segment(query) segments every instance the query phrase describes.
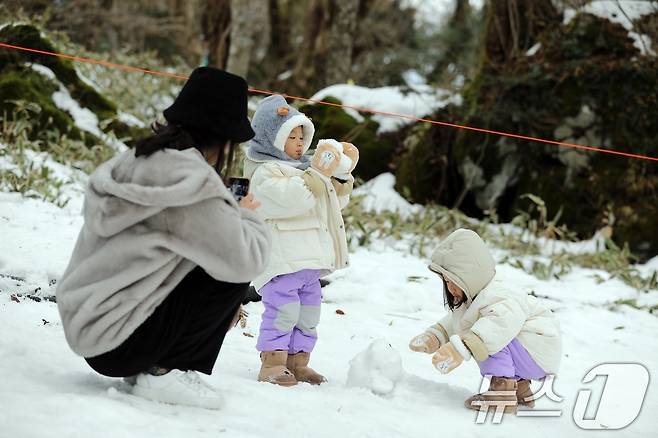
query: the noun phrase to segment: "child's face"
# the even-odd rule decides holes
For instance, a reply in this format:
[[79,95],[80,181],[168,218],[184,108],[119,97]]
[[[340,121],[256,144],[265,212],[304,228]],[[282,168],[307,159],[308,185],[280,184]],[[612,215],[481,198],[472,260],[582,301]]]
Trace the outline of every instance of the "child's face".
[[296,160],[300,159],[303,153],[303,131],[301,126],[298,126],[291,131],[285,144],[284,151],[287,155]]
[[449,293],[454,297],[456,302],[461,302],[464,298],[464,292],[460,289],[461,288],[447,278],[441,276],[444,280],[447,286],[448,290]]

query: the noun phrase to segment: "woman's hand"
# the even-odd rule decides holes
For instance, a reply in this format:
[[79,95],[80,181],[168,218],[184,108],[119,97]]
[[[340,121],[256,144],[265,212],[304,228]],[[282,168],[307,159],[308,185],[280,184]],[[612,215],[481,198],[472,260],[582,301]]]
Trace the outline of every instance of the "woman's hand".
[[240,207],[253,211],[260,207],[261,203],[260,202],[255,200],[254,197],[253,193],[250,193],[242,199],[239,203]]

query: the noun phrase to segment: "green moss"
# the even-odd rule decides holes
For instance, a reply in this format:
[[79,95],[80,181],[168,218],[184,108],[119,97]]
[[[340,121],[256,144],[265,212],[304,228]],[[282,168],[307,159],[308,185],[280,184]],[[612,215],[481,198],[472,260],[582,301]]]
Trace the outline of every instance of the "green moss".
[[[464,91],[464,105],[440,111],[434,118],[488,129],[556,140],[554,132],[569,117],[577,117],[585,105],[596,115],[588,127],[573,126],[573,135],[565,141],[597,147],[610,147],[620,151],[658,157],[658,118],[654,115],[658,104],[658,62],[655,57],[641,56],[622,26],[587,14],[580,14],[569,25],[541,33],[542,50],[533,58],[523,56],[504,68],[484,63],[477,76]],[[414,201],[436,201],[449,206],[457,204],[469,215],[482,217],[484,207],[474,201],[502,170],[506,157],[511,157],[517,162],[513,180],[507,184],[496,205],[501,220],[511,220],[519,211],[527,209],[527,201],[519,198],[524,193],[535,193],[547,202],[550,217],[562,208],[562,221],[582,237],[587,237],[607,223],[610,211],[616,218],[613,237],[620,245],[627,241],[634,251],[645,256],[658,253],[658,241],[653,234],[658,227],[658,166],[650,162],[591,152],[577,152],[589,157],[585,167],[571,167],[563,162],[565,149],[557,146],[466,131],[446,132],[448,128],[433,126],[413,149],[415,132],[408,138],[407,151],[402,155],[398,169],[398,184],[408,189]],[[462,167],[468,161],[475,163],[484,181],[464,192],[465,176]]]
[[431,165],[432,163],[436,164],[441,157],[428,137],[429,125],[421,124],[414,127],[406,140],[406,151],[399,159],[396,166],[396,191],[405,195],[413,203],[428,202],[435,199],[437,195],[435,191],[437,187],[434,183],[441,170],[441,166]]
[[[52,93],[57,90],[56,85],[46,78],[42,77],[25,66],[26,63],[40,64],[50,69],[79,104],[95,113],[100,121],[110,121],[104,131],[113,131],[118,138],[136,138],[142,135],[146,130],[132,127],[116,119],[117,113],[117,106],[92,87],[81,80],[70,60],[43,54],[14,50],[1,50],[0,55],[0,78],[4,84],[2,96],[3,101],[0,105],[6,109],[12,106],[5,100],[12,99],[21,99],[37,103],[42,109],[39,131],[52,128],[51,121],[58,130],[76,139],[83,139],[89,147],[99,143],[100,139],[75,127],[71,118],[67,113],[58,109],[52,102]],[[9,44],[50,52],[58,52],[57,48],[43,35],[37,27],[30,25],[8,25],[0,30],[0,40]],[[21,76],[26,76],[24,81]]]
[[[14,69],[27,62],[37,63],[45,66],[52,70],[60,81],[66,86],[71,96],[75,99],[84,107],[88,108],[98,115],[101,120],[113,117],[116,113],[116,105],[111,102],[91,87],[80,80],[70,60],[43,54],[12,50],[3,50],[0,54],[0,72],[9,69]],[[49,52],[57,52],[56,48],[46,39],[36,27],[29,25],[9,25],[0,30],[0,40],[12,45],[22,46]]]
[[109,123],[105,129],[107,131],[112,131],[118,139],[123,139],[128,146],[132,146],[135,141],[148,136],[152,134],[152,130],[148,127],[141,128],[123,123],[116,119],[114,119]]
[[[299,110],[312,119],[316,129],[315,140],[326,138],[331,138],[341,141],[351,142],[359,148],[360,154],[360,160],[354,175],[368,180],[384,172],[391,171],[389,166],[394,148],[398,139],[395,135],[389,136],[377,135],[378,123],[370,119],[369,115],[363,114],[365,121],[360,123],[339,107],[320,105],[306,105]],[[323,101],[340,104],[340,101],[332,97],[326,97]]]
[[2,99],[0,103],[0,113],[10,115],[16,105],[11,101],[22,100],[37,104],[41,109],[38,123],[39,129],[55,129],[59,132],[75,139],[81,139],[82,135],[70,116],[56,107],[53,102],[51,96],[59,88],[54,83],[35,71],[25,68],[20,69],[0,74],[0,95]]
[[634,47],[633,41],[628,35],[628,31],[620,25],[611,23],[607,20],[585,13],[577,15],[561,32],[549,32],[545,34],[545,41],[547,45],[546,58],[562,62],[568,60],[585,60],[600,57],[630,57],[638,54],[638,49]]

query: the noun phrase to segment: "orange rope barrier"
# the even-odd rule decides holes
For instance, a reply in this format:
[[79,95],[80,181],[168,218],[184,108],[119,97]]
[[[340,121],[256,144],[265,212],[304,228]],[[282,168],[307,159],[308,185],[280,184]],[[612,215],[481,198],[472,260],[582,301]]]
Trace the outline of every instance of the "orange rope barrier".
[[[280,94],[286,98],[308,102],[322,105],[353,109],[362,112],[400,118],[442,126],[496,135],[571,148],[604,153],[638,159],[653,161],[658,161],[658,157],[649,156],[624,152],[611,149],[606,149],[583,145],[550,140],[529,136],[503,132],[422,118],[404,114],[376,110],[312,99],[264,90],[249,88],[249,92],[269,95]],[[188,76],[152,70],[87,58],[40,50],[8,44],[0,42],[0,47],[58,57],[75,61],[96,64],[111,68],[117,68],[122,70],[163,76],[181,80],[187,80]]]

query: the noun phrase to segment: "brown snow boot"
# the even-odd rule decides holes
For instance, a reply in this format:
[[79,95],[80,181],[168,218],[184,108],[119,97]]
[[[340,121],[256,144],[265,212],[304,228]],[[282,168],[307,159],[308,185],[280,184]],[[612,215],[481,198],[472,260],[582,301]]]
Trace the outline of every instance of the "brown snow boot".
[[516,392],[517,402],[519,406],[523,406],[533,408],[535,404],[533,398],[533,393],[531,389],[529,380],[522,379],[517,382],[517,388]]
[[304,352],[300,352],[292,355],[288,355],[287,364],[288,368],[292,371],[297,381],[309,383],[313,385],[319,385],[327,381],[325,377],[321,375],[308,366],[310,359],[310,353]]
[[257,379],[262,382],[266,382],[283,386],[292,386],[298,383],[292,372],[286,367],[287,351],[271,351],[260,353],[262,365]]
[[465,401],[465,406],[470,409],[476,410],[493,411],[497,411],[497,406],[502,405],[505,413],[511,413],[515,414],[517,410],[517,380],[499,377],[492,377],[491,380],[489,390],[481,394],[476,394]]

